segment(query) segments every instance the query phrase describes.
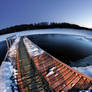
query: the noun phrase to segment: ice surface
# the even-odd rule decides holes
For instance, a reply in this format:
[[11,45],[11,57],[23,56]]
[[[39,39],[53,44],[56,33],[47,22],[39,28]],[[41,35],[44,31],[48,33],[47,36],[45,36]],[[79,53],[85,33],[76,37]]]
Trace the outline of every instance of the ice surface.
[[92,56],[88,56],[88,57],[83,58],[85,59],[81,59],[77,61],[72,63],[72,64],[70,65],[74,67],[71,67],[79,71],[80,72],[85,74],[91,77],[92,77]]
[[84,67],[72,67],[75,69],[82,73],[83,73],[91,77],[92,77],[92,65]]
[[[92,65],[92,55],[89,55],[91,56],[86,57],[75,62],[71,62],[71,66],[82,67],[84,67]],[[84,64],[84,62],[85,62],[85,63]]]
[[8,37],[15,35],[20,36],[28,35],[39,34],[64,34],[77,35],[86,36],[84,37],[92,38],[92,32],[87,30],[83,30],[73,29],[64,29],[66,28],[60,29],[61,28],[57,28],[53,29],[47,29],[33,30],[25,31],[13,33],[9,34],[1,35],[0,37],[0,41],[4,40]]

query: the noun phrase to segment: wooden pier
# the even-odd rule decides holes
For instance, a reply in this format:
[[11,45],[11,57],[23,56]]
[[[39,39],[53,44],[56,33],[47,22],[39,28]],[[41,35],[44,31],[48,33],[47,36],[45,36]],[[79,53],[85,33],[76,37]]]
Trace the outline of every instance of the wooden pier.
[[18,53],[17,56],[18,54],[17,59],[18,57],[17,62],[17,67],[19,74],[17,76],[18,80],[18,84],[21,92],[49,92],[47,91],[52,92],[51,88],[49,86],[48,82],[46,82],[46,80],[41,76],[39,72],[35,67],[34,63],[30,57],[29,57],[25,47],[22,38],[19,43],[18,51],[16,52]]
[[76,89],[80,90],[87,89],[92,87],[92,78],[77,71],[73,69],[69,66],[65,64],[61,61],[52,56],[43,50],[28,39],[29,38],[23,37],[25,38],[21,38],[21,39],[18,46],[17,55],[17,59],[16,61],[18,73],[17,77],[18,79],[18,84],[21,92],[68,92],[69,90]]

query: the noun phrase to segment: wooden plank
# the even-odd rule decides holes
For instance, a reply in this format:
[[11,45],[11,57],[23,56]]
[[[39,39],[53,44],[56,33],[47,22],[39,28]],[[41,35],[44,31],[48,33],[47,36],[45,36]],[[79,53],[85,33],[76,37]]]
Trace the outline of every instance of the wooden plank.
[[[89,77],[73,69],[69,66],[65,64],[59,60],[58,60],[54,57],[52,56],[48,53],[44,51],[45,52],[40,55],[34,56],[30,56],[30,57],[33,61],[35,65],[39,71],[41,74],[42,72],[42,77],[44,74],[44,77],[52,88],[57,92],[61,91],[59,90],[63,91],[62,90],[66,92],[71,89],[75,87],[76,88],[82,89],[90,87],[90,81],[92,81],[92,78]],[[49,71],[49,69],[53,68],[51,67],[55,67],[55,68],[49,76],[47,71]],[[29,40],[28,42],[30,42]],[[39,50],[39,47],[38,48]]]
[[[62,91],[66,92],[75,86],[76,83],[79,82],[79,81],[81,77],[79,75],[77,76],[76,74],[77,77],[73,79],[73,81],[69,83],[70,84],[64,87],[59,89],[59,90],[64,90]],[[65,89],[63,89],[63,88],[64,88]]]

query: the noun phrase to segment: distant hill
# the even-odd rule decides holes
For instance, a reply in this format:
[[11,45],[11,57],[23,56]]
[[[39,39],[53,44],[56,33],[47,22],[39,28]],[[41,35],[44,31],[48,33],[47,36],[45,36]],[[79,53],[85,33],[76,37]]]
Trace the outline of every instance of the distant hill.
[[67,23],[63,22],[65,23],[56,23],[52,22],[54,23],[42,22],[41,23],[29,24],[25,24],[13,26],[8,28],[2,29],[0,31],[0,35],[1,35],[10,33],[23,31],[26,30],[24,31],[29,30],[42,29],[56,28],[67,28],[78,29],[82,29],[91,30],[92,32],[92,29],[91,29],[84,27],[79,26],[79,25]]

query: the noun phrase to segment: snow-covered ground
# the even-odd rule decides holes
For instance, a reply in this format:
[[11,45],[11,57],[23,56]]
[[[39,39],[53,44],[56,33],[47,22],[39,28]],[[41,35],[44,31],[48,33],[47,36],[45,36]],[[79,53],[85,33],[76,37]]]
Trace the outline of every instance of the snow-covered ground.
[[17,85],[16,87],[17,84],[15,79],[13,78],[16,78],[15,73],[16,75],[16,70],[13,65],[14,65],[15,61],[14,63],[14,56],[16,53],[16,49],[18,41],[19,43],[19,38],[17,38],[13,44],[10,49],[7,53],[6,57],[2,63],[2,64],[0,68],[0,92],[18,92],[17,89]]
[[12,72],[12,67],[10,62],[3,62],[0,68],[0,92],[12,92],[11,87],[10,83],[11,84],[12,84],[12,80],[11,82],[10,78],[12,75],[12,74],[11,70]]
[[11,66],[11,62],[2,62],[2,64],[0,68],[0,92],[12,92],[12,87],[14,90],[14,92],[18,92],[17,89],[15,82],[14,84],[15,80],[11,79],[14,77],[12,76],[13,74],[12,75],[13,69],[14,71],[12,64]]

